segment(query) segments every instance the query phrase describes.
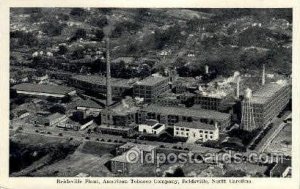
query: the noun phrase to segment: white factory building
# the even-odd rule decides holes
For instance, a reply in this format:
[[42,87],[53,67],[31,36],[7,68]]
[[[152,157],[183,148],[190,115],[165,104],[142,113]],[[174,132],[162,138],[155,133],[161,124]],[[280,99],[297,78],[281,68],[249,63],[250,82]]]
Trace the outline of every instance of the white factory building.
[[138,129],[140,133],[149,134],[159,135],[160,134],[164,131],[166,127],[165,128],[165,124],[162,124],[155,120],[147,120],[144,124],[140,124],[138,128]]
[[209,140],[218,140],[219,138],[219,130],[217,126],[217,124],[212,125],[199,122],[179,122],[174,125],[174,137],[179,137],[188,138],[187,143],[193,143],[197,141],[204,142],[208,141]]

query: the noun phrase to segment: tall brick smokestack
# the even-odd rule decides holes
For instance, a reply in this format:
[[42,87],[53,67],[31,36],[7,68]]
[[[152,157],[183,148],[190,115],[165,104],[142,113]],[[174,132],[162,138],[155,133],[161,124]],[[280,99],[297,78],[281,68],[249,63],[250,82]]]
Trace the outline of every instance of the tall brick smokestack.
[[107,107],[111,105],[112,103],[112,95],[111,80],[111,76],[110,59],[110,38],[108,37],[106,37],[106,89],[107,87],[106,94],[107,99],[106,101],[106,105]]
[[109,17],[107,16],[108,25],[103,28],[103,31],[105,35],[106,47],[106,89],[107,87],[106,94],[107,99],[106,102],[106,106],[109,107],[112,103],[112,96],[111,79],[111,71],[110,66],[111,68],[110,55],[110,37],[112,32],[114,28],[114,27]]

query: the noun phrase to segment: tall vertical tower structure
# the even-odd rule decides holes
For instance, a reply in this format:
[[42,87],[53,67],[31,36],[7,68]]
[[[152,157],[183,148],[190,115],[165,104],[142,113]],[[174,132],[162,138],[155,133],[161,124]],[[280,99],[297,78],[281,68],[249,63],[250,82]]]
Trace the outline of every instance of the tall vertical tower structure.
[[106,37],[106,89],[107,87],[106,92],[106,98],[107,96],[106,102],[106,106],[109,107],[112,103],[112,94],[111,81],[111,77],[110,60],[110,39],[108,35]]
[[110,67],[111,63],[110,58],[110,37],[112,32],[114,28],[113,24],[109,16],[107,16],[107,20],[108,24],[103,29],[104,35],[105,33],[106,51],[106,90],[106,106],[109,107],[112,103],[112,97],[111,80],[111,71]]
[[242,115],[240,128],[244,130],[250,131],[256,128],[255,123],[253,110],[253,106],[251,101],[252,95],[252,90],[248,88],[245,91],[245,97],[242,103]]
[[110,65],[111,67],[110,54],[110,39],[111,33],[114,27],[113,26],[109,17],[107,16],[108,25],[103,28],[103,31],[105,35],[106,53],[106,107],[104,111],[102,111],[101,116],[101,124],[111,125],[112,123],[112,118],[110,106],[112,105],[112,97],[111,78],[111,70]]

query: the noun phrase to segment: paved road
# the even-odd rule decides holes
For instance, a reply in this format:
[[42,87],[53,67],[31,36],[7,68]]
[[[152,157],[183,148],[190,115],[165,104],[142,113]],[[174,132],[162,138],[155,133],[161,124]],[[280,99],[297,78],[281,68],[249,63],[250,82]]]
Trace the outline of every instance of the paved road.
[[286,125],[287,124],[283,123],[279,125],[276,129],[267,139],[261,147],[261,148],[258,149],[259,152],[263,153],[268,146],[269,146],[272,141],[280,132]]
[[272,120],[273,126],[268,132],[257,145],[254,150],[260,153],[264,152],[264,151],[268,146],[271,142],[278,134],[284,127],[286,125],[283,121],[288,117],[290,116],[291,112],[287,112],[280,118],[275,117],[273,121]]

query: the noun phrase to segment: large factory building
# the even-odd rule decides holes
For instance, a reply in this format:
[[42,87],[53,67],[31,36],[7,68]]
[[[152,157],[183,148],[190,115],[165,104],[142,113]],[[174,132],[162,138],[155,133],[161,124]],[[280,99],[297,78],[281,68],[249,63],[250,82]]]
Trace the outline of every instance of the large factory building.
[[160,95],[169,89],[168,82],[169,84],[169,79],[166,77],[155,76],[151,76],[135,83],[133,91],[134,95],[134,96],[138,97],[143,98],[145,102],[152,102]]
[[269,83],[264,85],[250,96],[244,99],[242,103],[242,120],[241,125],[243,129],[248,130],[253,130],[260,127],[264,127],[265,125],[269,124],[274,117],[278,116],[281,111],[285,108],[289,101],[291,97],[291,86],[285,81],[277,81],[279,82]]
[[161,106],[156,104],[152,104],[150,105],[145,107],[138,111],[138,123],[143,123],[147,120],[149,119],[153,119],[157,120],[161,123],[171,126],[179,122],[191,122],[193,121],[200,122],[213,125],[216,124],[220,127],[220,130],[224,130],[223,129],[231,124],[231,115],[226,113],[223,113],[211,110],[200,109],[196,109],[181,107],[173,107]]
[[[106,80],[106,78],[102,76],[96,75],[76,75],[71,78],[70,83],[73,86],[79,88],[83,90],[91,91],[105,95],[107,91]],[[135,80],[127,79],[115,78],[111,78],[111,84],[112,96],[115,97],[121,97],[132,92],[133,85],[135,82]]]

